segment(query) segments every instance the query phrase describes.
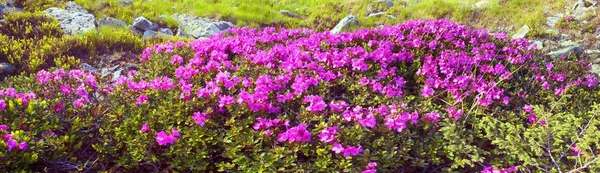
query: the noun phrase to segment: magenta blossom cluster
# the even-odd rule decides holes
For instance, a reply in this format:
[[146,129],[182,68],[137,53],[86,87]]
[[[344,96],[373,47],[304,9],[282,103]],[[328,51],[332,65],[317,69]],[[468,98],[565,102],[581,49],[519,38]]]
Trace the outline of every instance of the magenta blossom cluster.
[[161,131],[157,133],[156,134],[156,141],[159,145],[163,146],[170,145],[174,144],[178,137],[180,137],[180,134],[178,130],[174,128],[171,130],[171,134],[167,134],[165,131]]
[[[16,148],[22,151],[27,151],[28,147],[28,145],[26,141],[23,141],[19,143],[16,139],[14,139],[13,135],[9,133],[7,133],[3,135],[3,140],[7,145],[7,150],[10,151]],[[2,124],[1,126],[0,124],[0,132],[8,132],[8,131],[10,128],[6,125]]]
[[371,162],[365,167],[367,168],[363,171],[361,172],[364,173],[376,173],[376,169],[375,169],[377,165],[377,163],[375,162]]
[[337,154],[338,154],[342,153],[344,157],[352,156],[356,156],[357,155],[363,151],[363,149],[361,146],[355,147],[357,146],[348,146],[344,147],[342,144],[338,143],[334,143],[331,150]]
[[280,142],[284,142],[286,141],[291,143],[298,142],[298,143],[305,142],[310,142],[311,140],[311,133],[307,130],[307,126],[303,124],[300,124],[296,126],[291,128],[284,132],[279,134],[277,140]]

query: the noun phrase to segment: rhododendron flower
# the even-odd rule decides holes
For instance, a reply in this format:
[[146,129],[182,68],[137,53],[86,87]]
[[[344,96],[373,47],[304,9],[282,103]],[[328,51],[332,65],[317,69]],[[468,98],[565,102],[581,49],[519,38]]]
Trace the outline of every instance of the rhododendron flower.
[[377,164],[376,162],[370,162],[366,167],[366,169],[360,173],[376,173],[376,169],[374,168],[378,165]]
[[28,145],[25,141],[21,141],[23,142],[19,143],[18,148],[23,151],[29,150],[28,149]]
[[288,129],[286,132],[279,134],[278,139],[279,142],[282,142],[287,141],[291,143],[296,142],[310,142],[311,140],[311,135],[309,131],[307,130],[307,126],[303,124],[299,124],[298,126]]
[[439,119],[440,118],[439,113],[435,112],[430,112],[432,113],[427,113],[425,116],[427,119],[428,120],[433,123],[437,123]]
[[361,117],[358,121],[360,125],[361,123],[361,126],[370,128],[374,128],[376,124],[376,119],[372,113],[368,113],[366,117],[362,118]]
[[4,111],[6,107],[6,103],[5,100],[1,100],[0,98],[0,111]]
[[14,139],[10,138],[11,139],[5,139],[6,144],[7,142],[7,147],[8,151],[12,151],[11,150],[18,147],[19,146],[18,142]]
[[310,112],[320,112],[324,110],[327,106],[327,105],[320,96],[313,95],[309,95],[304,97],[304,103],[309,103],[308,107],[305,108]]
[[335,152],[337,154],[342,153],[344,151],[344,147],[340,144],[338,143],[334,143],[332,148],[331,150]]
[[322,130],[320,134],[318,136],[322,142],[327,143],[335,142],[337,140],[335,136],[337,132],[338,128],[338,126],[334,126],[332,127],[326,128]]
[[178,55],[175,55],[171,58],[170,63],[173,64],[179,64],[183,63],[183,59],[182,57]]
[[528,118],[529,123],[534,124],[535,124],[535,123],[537,120],[537,118],[535,114],[531,114]]
[[329,108],[333,111],[337,112],[341,112],[349,106],[349,104],[344,101],[331,101],[330,105],[329,103]]
[[446,108],[446,110],[449,116],[455,119],[456,120],[460,119],[460,116],[461,118],[463,112],[462,109],[458,109],[458,110],[453,106]]
[[79,108],[83,107],[85,103],[85,102],[88,100],[84,98],[80,98],[76,100],[73,102],[73,104],[74,106]]
[[149,99],[147,95],[140,95],[136,100],[136,106],[146,103],[150,102],[149,101]]
[[194,111],[192,119],[196,122],[196,124],[200,126],[204,126],[207,119],[209,115],[205,113],[195,112]]
[[180,137],[180,134],[178,130],[174,128],[172,128],[171,133],[173,137],[176,137],[174,138]]
[[171,134],[168,134],[163,131],[161,131],[156,134],[156,140],[159,145],[165,146],[170,144],[174,144],[174,143],[177,139],[177,137]]
[[54,110],[57,112],[63,111],[64,110],[63,105],[63,101],[59,101],[55,107]]
[[52,74],[44,70],[42,70],[38,72],[36,76],[36,80],[42,85],[44,85],[48,83],[52,77]]
[[572,15],[571,17],[570,15],[566,17],[565,20],[567,22],[571,22],[572,20]]
[[1,125],[0,126],[0,130],[7,131],[9,130],[9,126],[3,124]]
[[141,133],[145,133],[150,131],[151,130],[149,126],[148,127],[148,123],[146,123],[142,125],[141,129]]
[[355,156],[362,152],[363,150],[361,146],[357,147],[351,146],[347,147],[343,150],[343,156],[346,157],[351,156]]
[[235,98],[231,96],[225,95],[221,96],[220,95],[219,103],[219,107],[223,107],[235,103]]
[[518,172],[518,169],[514,166],[510,166],[512,167],[503,170],[499,169],[495,169],[494,167],[490,166],[486,167],[480,172],[483,173],[509,173]]
[[533,109],[532,109],[531,105],[528,104],[524,106],[523,109],[524,110],[529,113],[533,113]]
[[581,151],[578,149],[576,144],[574,142],[571,146],[571,149],[573,153],[575,156],[579,156],[581,155]]

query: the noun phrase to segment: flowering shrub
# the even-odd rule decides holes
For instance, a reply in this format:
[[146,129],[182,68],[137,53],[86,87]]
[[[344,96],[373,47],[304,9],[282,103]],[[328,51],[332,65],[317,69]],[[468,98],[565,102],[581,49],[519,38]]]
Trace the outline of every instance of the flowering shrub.
[[595,117],[597,97],[597,76],[586,73],[588,65],[570,57],[547,59],[537,56],[525,39],[509,40],[505,34],[490,35],[484,30],[476,30],[444,20],[415,20],[400,25],[333,35],[303,29],[287,30],[238,28],[215,36],[208,40],[160,44],[146,49],[141,56],[142,65],[139,71],[131,71],[113,83],[107,82],[94,75],[77,70],[40,71],[36,76],[9,78],[0,94],[0,103],[6,103],[0,123],[20,132],[13,134],[15,140],[29,145],[27,150],[0,150],[2,158],[28,158],[23,161],[1,159],[5,169],[26,168],[52,170],[78,170],[87,169],[144,171],[170,170],[270,172],[285,171],[345,172],[452,171],[493,171],[590,169],[596,166],[597,127],[600,123]]

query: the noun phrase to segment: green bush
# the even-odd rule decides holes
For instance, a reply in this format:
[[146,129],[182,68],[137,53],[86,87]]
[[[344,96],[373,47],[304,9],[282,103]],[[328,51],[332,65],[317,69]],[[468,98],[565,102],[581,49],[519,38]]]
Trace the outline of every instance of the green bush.
[[[595,130],[600,124],[596,116],[599,94],[597,76],[587,73],[587,65],[572,57],[546,59],[533,51],[526,39],[507,40],[505,34],[490,35],[484,30],[476,30],[444,20],[415,20],[400,25],[333,35],[303,29],[291,30],[268,28],[259,31],[246,28],[233,29],[210,39],[190,42],[170,42],[147,47],[141,54],[140,70],[127,72],[113,83],[102,80],[97,76],[77,70],[65,71],[40,71],[36,75],[14,77],[3,83],[0,92],[0,124],[10,128],[0,133],[13,135],[0,141],[0,159],[3,170],[139,172],[143,171],[236,172],[366,172],[471,172],[494,169],[511,171],[544,170],[575,170],[595,172],[600,168],[595,154],[598,134]],[[29,144],[27,150],[20,148],[22,142]],[[15,161],[3,158],[24,158]],[[1,148],[11,146],[11,152]]]

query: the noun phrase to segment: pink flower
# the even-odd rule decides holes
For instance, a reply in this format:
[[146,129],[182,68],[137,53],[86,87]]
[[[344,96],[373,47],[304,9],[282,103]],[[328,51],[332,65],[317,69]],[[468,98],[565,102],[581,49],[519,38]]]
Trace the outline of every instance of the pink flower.
[[425,115],[427,119],[428,120],[433,123],[437,123],[439,120],[439,113],[435,112],[430,112],[432,113],[428,113]]
[[64,110],[63,105],[63,101],[59,101],[55,107],[55,112],[59,112]]
[[376,119],[372,113],[370,113],[364,118],[362,118],[358,120],[359,124],[361,124],[361,126],[370,128],[374,128],[376,125]]
[[196,124],[200,126],[204,126],[207,118],[208,118],[209,115],[205,113],[195,112],[194,113],[192,118],[196,123]]
[[18,142],[14,139],[10,138],[12,139],[5,139],[6,144],[7,142],[7,147],[8,151],[12,151],[11,150],[18,147],[19,146]]
[[159,145],[165,146],[171,144],[175,144],[173,143],[177,140],[176,136],[168,134],[163,131],[161,131],[156,134],[156,140]]
[[572,20],[572,15],[571,17],[570,15],[566,17],[565,20],[567,22],[573,21]]
[[305,96],[304,103],[308,103],[310,104],[306,107],[307,111],[312,112],[320,112],[326,109],[327,105],[320,96],[312,95]]
[[350,146],[346,148],[345,148],[343,152],[343,156],[346,157],[351,156],[355,156],[359,154],[359,153],[363,151],[363,150],[360,145],[359,147]]
[[231,96],[225,95],[221,96],[220,95],[219,103],[219,107],[222,107],[227,106],[233,104],[235,102],[235,98]]
[[6,107],[6,102],[5,101],[0,99],[0,111],[4,111]]
[[461,118],[463,112],[462,109],[458,109],[458,110],[453,106],[446,108],[446,110],[449,116],[455,119],[456,120],[460,119],[460,116]]
[[535,124],[535,123],[537,120],[537,118],[535,114],[531,114],[528,118],[529,123],[534,124]]
[[25,141],[21,141],[23,142],[19,143],[18,148],[23,151],[29,150],[28,149],[28,145]]
[[333,126],[333,127],[326,128],[322,130],[320,134],[318,136],[322,142],[327,143],[335,142],[337,140],[335,136],[337,132],[338,128],[337,126]]
[[52,74],[44,70],[42,70],[38,72],[36,76],[36,80],[42,85],[44,85],[48,83],[52,77]]
[[149,101],[149,99],[147,95],[143,95],[139,96],[136,100],[136,106],[146,103],[150,102]]
[[344,147],[340,144],[338,143],[334,143],[332,148],[331,150],[335,152],[337,154],[342,153],[344,151]]
[[80,98],[76,100],[75,100],[73,104],[74,106],[79,108],[83,107],[85,103],[85,102],[88,100],[84,98]]
[[266,130],[265,133],[266,136],[271,136],[272,135],[272,131],[270,130]]
[[180,133],[179,132],[176,128],[172,128],[171,132],[172,136],[178,138],[176,137],[180,137]]
[[362,171],[362,173],[376,173],[376,169],[374,168],[378,165],[377,164],[376,162],[371,162],[366,166],[366,170]]
[[4,131],[8,131],[9,130],[9,126],[3,124],[1,125],[0,126],[0,130]]
[[171,61],[170,59],[171,64],[179,64],[183,63],[183,59],[182,57],[178,55],[174,55],[171,59]]
[[141,133],[145,133],[150,131],[151,130],[149,126],[148,127],[148,123],[146,123],[142,125],[141,129]]
[[287,141],[291,143],[296,142],[300,142],[298,143],[305,142],[310,142],[311,140],[311,135],[309,131],[307,130],[307,126],[303,124],[299,124],[298,126],[288,129],[286,132],[279,134],[278,139],[279,142],[282,142]]
[[581,155],[581,151],[579,150],[578,149],[576,144],[574,142],[571,146],[571,150],[572,150],[574,155],[576,156],[580,156]]
[[523,109],[524,110],[529,113],[533,113],[533,109],[532,109],[531,105],[528,104],[524,106]]

